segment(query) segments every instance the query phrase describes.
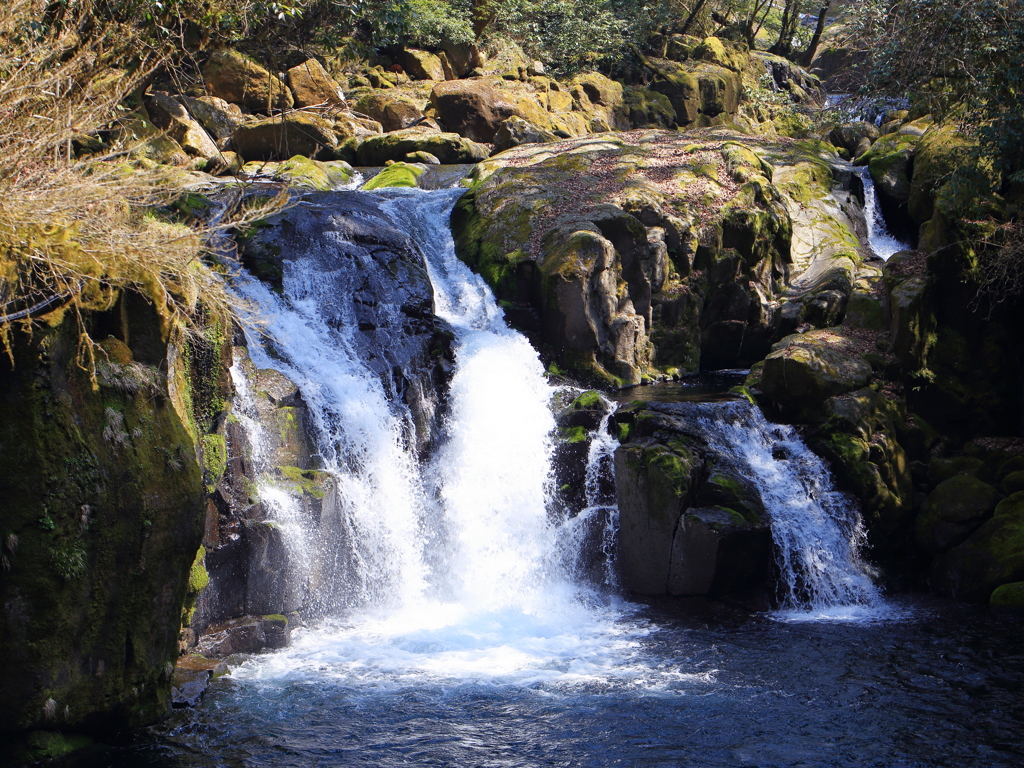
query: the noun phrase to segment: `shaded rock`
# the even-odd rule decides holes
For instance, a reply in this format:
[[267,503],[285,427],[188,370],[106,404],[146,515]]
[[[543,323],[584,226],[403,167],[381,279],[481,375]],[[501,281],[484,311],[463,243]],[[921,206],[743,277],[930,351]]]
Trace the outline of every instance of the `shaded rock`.
[[872,123],[860,121],[846,123],[832,130],[829,135],[829,139],[833,145],[847,149],[853,157],[859,157],[863,152],[856,151],[858,147],[865,138],[868,142],[868,148],[880,137],[879,129]]
[[382,166],[389,160],[400,161],[410,153],[422,151],[434,155],[443,164],[473,163],[487,158],[490,153],[488,149],[455,133],[429,133],[413,128],[369,138],[359,145],[356,155],[358,165],[371,166]]
[[416,163],[430,165],[439,165],[440,161],[436,156],[428,152],[422,151],[417,151],[407,154],[404,160],[409,163]]
[[559,138],[549,131],[538,128],[522,118],[513,116],[501,122],[493,141],[496,150],[500,151],[524,144],[553,142]]
[[248,616],[211,626],[198,643],[197,649],[200,654],[211,659],[221,659],[236,654],[251,654],[267,649],[278,649],[286,647],[290,644],[290,634],[289,621],[285,616]]
[[1001,585],[992,592],[989,601],[989,605],[993,610],[1003,612],[1024,612],[1024,582],[1014,582],[1007,584]]
[[761,384],[761,388],[780,412],[791,418],[812,415],[829,397],[862,388],[870,381],[872,366],[858,354],[852,342],[831,329],[788,336],[772,347],[772,353],[765,359]]
[[492,142],[502,122],[517,112],[515,105],[496,90],[485,80],[458,80],[439,83],[431,91],[429,104],[435,110],[446,129],[476,142]]
[[202,71],[205,85],[210,94],[229,102],[241,104],[252,110],[266,113],[270,111],[289,109],[294,106],[294,100],[291,92],[282,80],[251,59],[231,49],[223,49],[212,53]]
[[947,480],[958,475],[965,475],[973,477],[987,483],[991,479],[985,463],[978,458],[967,456],[941,457],[932,457],[928,467],[928,483],[933,487],[937,486]]
[[1003,493],[1009,495],[1024,491],[1024,471],[1019,470],[1007,474],[1002,481],[1000,486]]
[[290,113],[245,124],[237,129],[232,138],[234,149],[246,160],[280,160],[299,155],[313,158],[322,151],[333,152],[338,144],[333,126],[325,120],[309,113]]
[[346,103],[343,93],[339,85],[316,59],[309,59],[305,62],[287,71],[288,84],[294,96],[295,106],[301,108],[320,106],[329,107],[343,107]]
[[380,123],[384,131],[397,131],[408,127],[422,120],[424,116],[422,111],[416,106],[402,97],[386,92],[373,91],[360,97],[355,104],[355,109]]
[[671,101],[665,94],[650,90],[638,88],[630,88],[625,91],[623,108],[628,114],[630,124],[635,127],[673,128],[676,123],[676,114]]
[[965,475],[957,475],[942,482],[929,494],[925,507],[916,524],[916,539],[918,546],[933,556],[962,542],[990,516],[1000,498],[999,492],[991,486],[973,477]]
[[1000,502],[993,517],[972,533],[968,539],[933,562],[931,574],[933,588],[943,594],[958,599],[975,602],[988,602],[993,591],[1001,585],[1024,580],[1024,493],[1018,493]]

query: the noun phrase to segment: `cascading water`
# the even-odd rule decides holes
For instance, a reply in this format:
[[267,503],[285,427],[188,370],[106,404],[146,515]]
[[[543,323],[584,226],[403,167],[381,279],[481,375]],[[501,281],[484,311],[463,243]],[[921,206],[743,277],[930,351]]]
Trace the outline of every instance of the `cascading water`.
[[[449,385],[448,412],[437,447],[424,462],[415,453],[410,411],[387,390],[387,368],[356,337],[359,283],[375,270],[374,261],[337,231],[304,257],[285,262],[282,297],[257,281],[241,279],[240,290],[264,319],[265,340],[249,339],[255,365],[279,369],[300,387],[318,429],[322,461],[337,480],[341,538],[318,541],[312,599],[330,618],[315,631],[300,633],[290,650],[244,664],[235,677],[270,679],[308,674],[384,686],[412,680],[481,679],[514,683],[634,677],[635,638],[648,631],[624,621],[631,608],[612,598],[591,594],[573,580],[562,545],[572,542],[567,526],[549,502],[553,420],[549,406],[553,393],[535,351],[524,337],[508,328],[489,288],[456,258],[447,217],[461,190],[381,192],[374,196],[378,211],[423,252],[434,293],[434,312],[454,330],[455,369]],[[405,317],[378,312],[375,333],[398,337]],[[594,477],[592,514],[612,515],[613,503]],[[595,442],[594,472],[606,464],[615,444],[608,437]]]
[[869,170],[866,166],[861,166],[854,168],[863,183],[865,207],[864,211],[868,237],[868,244],[873,253],[883,260],[888,260],[893,254],[911,248],[908,244],[901,241],[889,233],[878,200],[877,192]]
[[742,401],[732,403],[684,406],[695,427],[712,448],[734,460],[743,474],[755,484],[771,520],[779,581],[780,617],[795,619],[860,617],[880,614],[884,604],[858,552],[867,539],[859,513],[832,485],[828,468],[802,441],[792,426],[767,423],[759,409]]

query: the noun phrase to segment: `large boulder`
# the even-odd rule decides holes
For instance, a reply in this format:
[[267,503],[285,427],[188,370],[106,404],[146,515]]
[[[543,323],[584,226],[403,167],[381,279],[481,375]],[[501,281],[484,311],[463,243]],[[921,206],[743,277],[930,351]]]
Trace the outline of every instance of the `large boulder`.
[[223,49],[212,53],[202,71],[205,85],[210,95],[221,98],[228,102],[241,104],[251,110],[265,113],[292,108],[294,104],[292,93],[281,79],[253,60],[231,49]]
[[500,151],[524,144],[535,143],[545,143],[557,141],[559,137],[549,131],[537,127],[520,117],[514,116],[502,122],[494,138],[495,149]]
[[380,123],[384,131],[389,132],[407,128],[424,119],[424,113],[409,100],[400,96],[393,95],[388,91],[372,91],[358,98],[354,105],[355,111],[364,114]]
[[845,336],[842,329],[827,329],[788,336],[772,347],[772,353],[765,359],[762,373],[761,388],[779,412],[790,418],[800,418],[810,416],[820,411],[827,400],[836,395],[860,389],[869,383],[872,372],[871,364],[862,357],[856,340]]
[[687,427],[686,414],[672,407],[635,403],[617,416],[624,439],[615,454],[617,496],[620,513],[617,561],[623,586],[640,594],[685,596],[743,594],[763,586],[770,575],[772,544],[766,514],[758,492],[732,467],[729,457],[720,455]]
[[955,475],[939,484],[929,495],[921,514],[916,523],[916,539],[918,546],[933,556],[945,551],[962,542],[990,516],[1000,498],[999,492],[990,485],[968,475]]
[[422,151],[434,155],[443,164],[475,163],[487,158],[490,153],[488,149],[455,133],[433,133],[411,128],[368,138],[359,145],[356,156],[358,165],[369,166],[383,166],[388,160],[401,161],[409,154]]
[[988,602],[994,590],[1001,585],[1024,580],[1024,493],[1016,493],[997,504],[994,516],[978,528],[965,541],[937,559],[933,564],[931,574],[932,586],[940,592],[956,599],[978,602]]
[[176,96],[188,111],[203,127],[214,140],[221,142],[231,137],[237,128],[251,118],[247,117],[236,104],[231,104],[224,100],[213,96],[207,96],[195,98],[187,96]]
[[295,106],[302,108],[321,106],[326,107],[343,107],[346,103],[343,93],[339,85],[316,59],[310,59],[305,62],[288,70],[287,75],[288,83],[294,96]]
[[442,60],[436,55],[426,51],[414,49],[404,49],[399,56],[399,62],[404,68],[406,73],[415,80],[425,80],[442,81],[446,79]]
[[312,158],[322,152],[333,153],[339,143],[334,127],[324,119],[308,113],[293,112],[244,124],[233,135],[232,142],[235,149],[246,161],[286,159],[298,154]]
[[296,187],[302,187],[319,191],[330,191],[346,185],[352,180],[354,173],[350,165],[343,161],[328,161],[324,162],[310,159],[301,155],[296,155],[286,161],[253,161],[244,165],[240,170],[242,175],[257,178],[267,178]]
[[516,105],[484,79],[472,80],[458,80],[439,83],[432,89],[429,103],[446,129],[476,142],[491,143],[503,120],[517,113]]

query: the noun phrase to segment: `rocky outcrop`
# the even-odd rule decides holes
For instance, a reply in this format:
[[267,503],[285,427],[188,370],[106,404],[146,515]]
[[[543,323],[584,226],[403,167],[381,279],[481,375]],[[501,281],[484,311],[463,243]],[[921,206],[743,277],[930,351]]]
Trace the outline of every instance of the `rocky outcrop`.
[[[10,336],[12,357],[0,359],[0,489],[4,502],[0,533],[3,576],[0,580],[0,646],[7,669],[0,683],[0,730],[7,732],[34,729],[99,732],[152,723],[166,714],[170,705],[170,678],[178,652],[178,634],[190,581],[190,570],[201,538],[205,498],[203,474],[225,389],[221,364],[224,326],[215,322],[188,337],[172,333],[146,297],[130,292],[122,294],[108,312],[83,313],[80,327],[73,313],[61,311],[28,333],[18,330]],[[95,378],[81,365],[86,348],[95,355]]]
[[316,59],[309,59],[305,62],[288,70],[287,75],[288,85],[293,95],[295,106],[299,108],[322,107],[342,107],[346,104],[343,93],[339,85]]
[[620,517],[617,553],[617,563],[624,588],[642,595],[711,596],[746,596],[765,589],[770,574],[772,553],[771,531],[758,493],[727,456],[714,450],[688,425],[684,406],[637,403],[614,415],[625,439],[615,453],[616,486]]
[[684,136],[660,132],[636,132],[515,148],[478,165],[470,192],[457,204],[452,220],[459,257],[481,273],[502,300],[537,310],[541,322],[534,332],[554,349],[560,363],[585,376],[615,384],[636,383],[646,376],[705,367],[746,366],[764,357],[772,342],[803,323],[825,325],[841,320],[848,296],[862,280],[878,272],[862,265],[855,233],[857,210],[848,193],[833,191],[832,172],[815,145],[798,148],[723,131]]

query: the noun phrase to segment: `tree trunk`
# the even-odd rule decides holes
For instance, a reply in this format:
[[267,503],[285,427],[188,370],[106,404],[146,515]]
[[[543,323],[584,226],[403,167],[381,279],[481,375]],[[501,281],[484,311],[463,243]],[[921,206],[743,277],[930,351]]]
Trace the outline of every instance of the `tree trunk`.
[[779,37],[777,41],[770,50],[771,53],[788,58],[792,55],[793,47],[792,40],[799,22],[799,16],[801,4],[800,0],[786,0],[782,18],[782,22]]
[[826,23],[827,15],[832,0],[827,0],[820,9],[816,26],[815,31],[807,48],[801,57],[801,64],[809,67],[815,55]]
[[706,0],[697,0],[693,8],[684,23],[680,31],[680,34],[686,34],[694,21],[697,15],[706,3]]

